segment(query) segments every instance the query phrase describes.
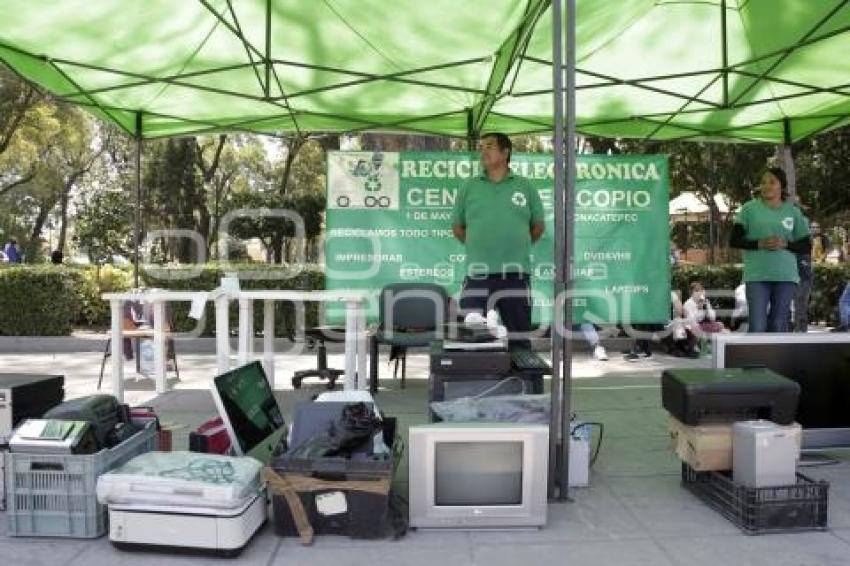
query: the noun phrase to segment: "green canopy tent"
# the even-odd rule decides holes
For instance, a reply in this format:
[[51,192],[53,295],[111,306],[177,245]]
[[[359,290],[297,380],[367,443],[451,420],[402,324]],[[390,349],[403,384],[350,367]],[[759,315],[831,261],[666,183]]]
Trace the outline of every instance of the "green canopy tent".
[[[556,291],[568,288],[573,234],[565,221],[573,207],[574,130],[600,136],[672,140],[696,139],[785,144],[850,123],[850,50],[850,0],[622,0],[615,2],[569,0],[563,15],[560,0],[496,0],[490,1],[420,0],[219,0],[175,1],[64,0],[51,6],[25,0],[7,0],[0,23],[0,59],[26,79],[116,125],[138,139],[230,131],[263,133],[397,131],[476,138],[483,130],[511,133],[554,132],[556,152],[555,185],[566,189],[556,192]],[[553,335],[553,410],[558,401],[561,431],[569,408],[569,343]],[[560,485],[566,486],[566,465],[559,466]],[[560,40],[567,35],[565,67]]]
[[[552,131],[551,12],[548,0],[499,0],[488,2],[445,0],[384,2],[377,0],[207,0],[167,1],[65,0],[51,5],[23,0],[7,0],[0,25],[0,57],[24,77],[143,138],[225,131],[271,132],[380,130],[418,132],[465,137],[490,129],[516,133]],[[799,139],[847,123],[850,110],[850,8],[841,0],[623,0],[616,2],[577,0],[577,130],[595,135],[660,139],[715,139],[780,143]]]

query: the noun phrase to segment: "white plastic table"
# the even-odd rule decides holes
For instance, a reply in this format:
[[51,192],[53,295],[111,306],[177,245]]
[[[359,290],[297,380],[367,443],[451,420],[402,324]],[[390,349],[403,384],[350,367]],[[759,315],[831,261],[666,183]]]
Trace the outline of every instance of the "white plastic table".
[[259,300],[264,301],[263,364],[270,382],[275,384],[274,352],[274,303],[279,300],[296,303],[311,302],[343,302],[346,308],[344,386],[345,390],[364,389],[368,388],[367,363],[366,301],[369,295],[362,291],[301,291],[279,290],[247,290],[216,297],[216,306],[217,334],[218,371],[222,373],[229,369],[230,356],[227,335],[224,331],[229,300],[239,300],[239,336],[237,358],[239,365],[247,363],[253,355],[253,302]]
[[[116,293],[104,293],[101,298],[110,302],[111,312],[111,361],[113,393],[119,400],[123,401],[124,388],[123,371],[122,340],[125,334],[123,328],[123,305],[125,301],[137,301],[151,304],[153,312],[153,328],[154,376],[157,393],[164,393],[166,389],[165,344],[165,302],[191,302],[198,296],[199,292],[183,291],[157,291],[148,292]],[[126,333],[131,336],[132,331]]]
[[[249,362],[253,354],[253,300],[264,300],[264,321],[263,364],[271,385],[275,386],[274,345],[274,305],[275,301],[304,302],[345,302],[346,314],[344,385],[345,390],[364,389],[368,388],[367,367],[366,291],[314,291],[252,290],[226,293],[209,291],[206,300],[214,300],[216,317],[216,352],[218,373],[224,373],[230,369],[229,317],[228,310],[230,300],[239,300],[239,334],[237,358],[239,366]],[[123,364],[122,349],[122,340],[124,336],[122,314],[124,301],[137,301],[149,303],[153,308],[154,376],[157,394],[167,391],[165,364],[165,303],[172,301],[192,302],[205,293],[196,291],[172,291],[158,290],[149,292],[117,293],[106,293],[101,296],[111,304],[111,361],[113,393],[122,402],[124,393]]]

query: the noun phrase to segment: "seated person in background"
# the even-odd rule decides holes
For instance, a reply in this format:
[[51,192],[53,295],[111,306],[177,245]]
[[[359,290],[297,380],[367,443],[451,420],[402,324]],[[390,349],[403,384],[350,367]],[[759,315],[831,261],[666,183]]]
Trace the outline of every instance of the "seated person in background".
[[635,330],[647,333],[649,337],[635,339],[629,351],[624,352],[626,361],[636,361],[642,357],[651,357],[651,342],[659,342],[663,340],[666,344],[668,354],[680,357],[699,357],[699,352],[696,347],[697,339],[695,335],[687,330],[683,306],[678,291],[673,290],[671,294],[671,317],[668,322],[661,324],[635,324],[631,326]]
[[[138,303],[127,301],[123,303],[122,312],[122,327],[124,331],[133,331],[138,329],[141,323],[139,318],[138,309]],[[134,350],[131,338],[125,336],[122,341],[123,345],[123,355],[126,360],[133,360],[134,356]]]
[[733,331],[739,330],[743,325],[743,331],[747,331],[745,326],[748,315],[748,307],[746,297],[745,283],[741,283],[734,291],[735,305],[731,316],[731,320],[730,324]]
[[659,332],[663,332],[664,328],[664,324],[635,324],[631,327],[636,331],[648,334],[649,338],[635,338],[631,347],[628,351],[623,352],[626,360],[631,362],[638,361],[641,357],[648,358],[652,356],[651,346],[651,342],[660,340]]
[[[126,301],[123,306],[122,326],[124,331],[146,331],[146,335],[142,337],[136,337],[144,340],[151,340],[153,336],[153,309],[151,304],[138,301]],[[166,367],[169,371],[174,369],[174,338],[170,335],[173,331],[172,318],[170,306],[165,304],[165,318],[163,325],[166,336],[165,345]],[[125,337],[123,341],[124,358],[131,361],[134,356],[132,343],[130,337]]]
[[723,324],[716,320],[716,315],[715,311],[706,297],[705,289],[699,280],[691,283],[691,297],[683,304],[684,317],[687,321],[688,330],[696,334],[698,337],[705,333],[712,333],[723,332],[726,330]]
[[672,355],[680,357],[690,357],[695,358],[699,356],[699,351],[697,347],[698,338],[692,327],[693,323],[687,316],[684,305],[683,305],[678,291],[674,289],[671,293],[671,322],[666,326],[669,333],[668,344],[668,352]]
[[606,350],[602,344],[595,326],[590,323],[586,322],[579,325],[573,325],[573,331],[580,330],[584,338],[588,344],[595,358],[600,361],[606,361],[609,359]]

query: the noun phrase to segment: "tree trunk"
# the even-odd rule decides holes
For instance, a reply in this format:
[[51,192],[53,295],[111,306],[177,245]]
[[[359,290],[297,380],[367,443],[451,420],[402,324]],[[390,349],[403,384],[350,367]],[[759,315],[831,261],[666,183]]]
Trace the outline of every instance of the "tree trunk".
[[710,265],[714,265],[716,262],[716,250],[719,240],[718,235],[719,213],[715,200],[714,202],[713,193],[708,200],[709,214],[709,248],[708,261]]
[[0,196],[1,196],[15,187],[29,182],[30,181],[35,178],[36,173],[33,171],[14,181],[10,182],[5,185],[0,186]]
[[288,191],[288,184],[293,164],[296,157],[301,148],[308,139],[306,135],[300,134],[296,134],[290,138],[288,145],[288,149],[283,171],[280,187],[279,186],[280,195],[286,195]]
[[29,241],[25,247],[25,251],[27,262],[31,263],[40,244],[42,230],[50,211],[54,208],[57,203],[57,199],[52,199],[41,207],[35,220]]
[[208,254],[211,259],[219,259],[219,250],[218,241],[220,237],[219,233],[220,215],[220,191],[218,186],[214,186],[214,201],[212,223],[210,234],[211,236],[208,240]]
[[285,238],[281,235],[276,234],[276,235],[272,237],[272,242],[271,246],[272,254],[272,262],[275,264],[283,264],[283,247]]
[[60,200],[60,228],[58,244],[55,248],[64,254],[65,252],[67,231],[68,217],[68,211],[70,192],[70,187],[67,183],[63,190]]

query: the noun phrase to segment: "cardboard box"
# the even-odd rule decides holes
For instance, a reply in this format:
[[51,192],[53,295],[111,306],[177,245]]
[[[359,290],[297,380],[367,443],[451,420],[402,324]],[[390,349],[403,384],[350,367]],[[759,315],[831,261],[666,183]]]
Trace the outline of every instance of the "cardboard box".
[[669,427],[670,445],[680,459],[696,471],[724,471],[732,469],[732,423],[696,425],[692,426],[683,424],[674,417],[670,415]]
[[[733,422],[696,425],[692,426],[684,424],[671,415],[669,422],[670,447],[677,454],[680,459],[696,471],[727,471],[733,469]],[[802,441],[802,428],[797,422],[781,428],[791,430],[795,436],[798,456]]]

